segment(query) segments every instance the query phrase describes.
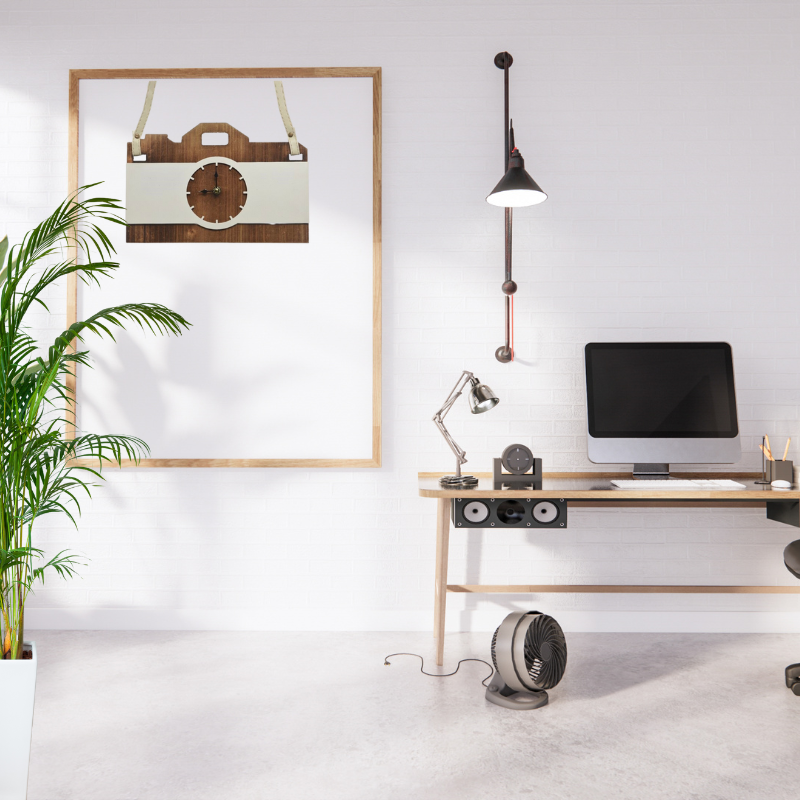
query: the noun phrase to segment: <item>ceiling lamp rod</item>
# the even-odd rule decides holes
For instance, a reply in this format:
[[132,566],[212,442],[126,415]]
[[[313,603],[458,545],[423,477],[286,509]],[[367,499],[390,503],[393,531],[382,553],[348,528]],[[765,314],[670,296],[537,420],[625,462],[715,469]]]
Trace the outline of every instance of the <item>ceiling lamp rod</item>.
[[525,207],[543,202],[547,196],[525,170],[524,161],[514,141],[513,122],[510,118],[509,105],[509,69],[513,62],[513,57],[507,52],[497,53],[494,59],[495,65],[504,71],[504,175],[486,199],[490,204],[503,207],[505,212],[505,278],[502,288],[505,295],[505,344],[496,350],[495,355],[498,361],[505,363],[512,361],[514,356],[512,342],[512,309],[513,295],[517,290],[517,286],[512,277],[512,208],[517,207]]

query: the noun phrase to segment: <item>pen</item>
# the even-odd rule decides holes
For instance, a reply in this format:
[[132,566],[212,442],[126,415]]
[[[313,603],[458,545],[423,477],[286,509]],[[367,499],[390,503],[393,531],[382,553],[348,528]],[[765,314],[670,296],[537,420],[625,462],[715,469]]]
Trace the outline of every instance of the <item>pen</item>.
[[774,460],[771,455],[763,445],[759,445],[759,447],[763,453],[767,460],[772,461]]
[[786,444],[784,455],[782,460],[785,461],[788,454],[789,446],[791,441],[791,437],[789,437]]
[[774,461],[774,459],[771,452],[771,448],[769,440],[768,434],[765,434],[765,436],[767,456],[769,460]]

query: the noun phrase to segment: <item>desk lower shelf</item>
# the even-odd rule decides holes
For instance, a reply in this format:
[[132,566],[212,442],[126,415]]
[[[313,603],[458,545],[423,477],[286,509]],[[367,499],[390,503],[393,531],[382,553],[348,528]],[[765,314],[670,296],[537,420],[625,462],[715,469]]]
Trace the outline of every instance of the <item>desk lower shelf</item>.
[[[727,473],[723,476],[743,482],[747,488],[739,491],[703,490],[622,491],[614,488],[609,480],[620,477],[630,478],[630,474],[570,473],[544,473],[541,489],[495,489],[490,475],[480,475],[480,485],[474,489],[441,488],[436,473],[419,473],[419,495],[437,500],[437,520],[434,633],[437,639],[436,663],[442,666],[446,597],[448,593],[498,593],[529,594],[554,593],[697,594],[800,594],[800,586],[692,585],[596,585],[582,584],[560,585],[447,585],[448,555],[452,508],[459,501],[470,499],[492,502],[502,498],[526,501],[549,500],[564,504],[564,513],[554,525],[566,527],[566,508],[707,508],[766,509],[767,519],[800,528],[800,487],[794,486],[788,490],[779,490],[756,482],[758,475]],[[463,514],[455,523],[455,529],[461,531],[484,526],[467,524]],[[534,533],[538,527],[526,512],[524,530]],[[512,525],[496,525],[496,514],[487,520],[493,530],[507,529]],[[714,478],[722,475],[685,474],[674,477],[691,478]]]

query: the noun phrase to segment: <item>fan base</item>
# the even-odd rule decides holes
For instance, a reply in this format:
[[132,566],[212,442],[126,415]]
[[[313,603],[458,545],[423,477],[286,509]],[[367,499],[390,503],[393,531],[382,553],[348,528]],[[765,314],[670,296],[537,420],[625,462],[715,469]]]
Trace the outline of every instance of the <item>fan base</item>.
[[800,664],[792,664],[787,667],[785,671],[786,686],[791,689],[795,695],[800,695]]
[[510,689],[496,671],[489,684],[485,695],[487,700],[502,707],[515,710],[530,710],[542,707],[548,703],[549,699],[546,691],[521,692]]

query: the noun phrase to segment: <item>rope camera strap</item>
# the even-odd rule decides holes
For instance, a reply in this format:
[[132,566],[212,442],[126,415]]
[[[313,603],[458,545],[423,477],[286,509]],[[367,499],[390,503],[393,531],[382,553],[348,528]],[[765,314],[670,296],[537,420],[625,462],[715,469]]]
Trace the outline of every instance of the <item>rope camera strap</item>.
[[276,80],[274,83],[280,112],[286,131],[289,142],[291,155],[296,156],[300,154],[300,150],[296,134],[289,115],[286,103],[282,81]]
[[[291,121],[286,103],[282,81],[275,81],[274,83],[280,114],[287,133],[291,155],[296,156],[300,154],[300,150],[295,131]],[[156,85],[156,81],[149,81],[143,110],[138,123],[133,133],[132,142],[132,156],[141,156],[141,139],[151,108]]]
[[132,144],[132,155],[137,156],[141,155],[141,147],[140,140],[150,112],[156,85],[156,81],[149,81],[143,110],[138,123],[133,133]]

